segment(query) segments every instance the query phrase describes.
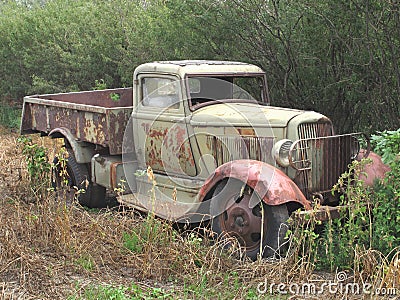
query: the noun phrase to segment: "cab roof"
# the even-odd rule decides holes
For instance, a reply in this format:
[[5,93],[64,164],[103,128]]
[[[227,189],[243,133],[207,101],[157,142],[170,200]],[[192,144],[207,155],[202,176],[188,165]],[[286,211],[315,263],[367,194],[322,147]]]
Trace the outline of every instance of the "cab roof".
[[181,60],[179,61],[159,61],[143,64],[137,67],[134,74],[135,78],[140,73],[158,73],[175,74],[183,78],[187,75],[194,74],[192,75],[233,74],[231,75],[240,74],[246,74],[251,73],[264,74],[264,71],[260,68],[254,65],[242,62],[228,61],[202,60]]

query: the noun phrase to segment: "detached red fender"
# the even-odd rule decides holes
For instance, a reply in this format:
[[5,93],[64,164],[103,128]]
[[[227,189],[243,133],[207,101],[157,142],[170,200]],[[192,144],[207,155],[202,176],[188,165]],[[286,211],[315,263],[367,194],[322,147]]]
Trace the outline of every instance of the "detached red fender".
[[[364,181],[365,185],[369,186],[373,186],[375,180],[378,179],[383,179],[385,176],[386,172],[391,171],[390,167],[383,163],[383,162],[380,156],[375,153],[371,151],[368,155],[367,158],[369,158],[373,161],[365,166],[363,172],[367,173],[365,174],[361,174],[359,177],[360,180]],[[357,155],[357,160],[360,160],[365,156],[364,153],[367,150],[361,150],[358,156]]]
[[290,202],[297,202],[300,204],[307,210],[311,209],[310,203],[305,197],[301,191],[293,181],[284,173],[280,170],[266,163],[254,160],[236,160],[224,164],[219,167],[211,174],[202,187],[199,192],[199,200],[202,201],[207,194],[217,183],[225,178],[235,178],[245,183],[255,191],[266,204],[271,205],[278,205]]

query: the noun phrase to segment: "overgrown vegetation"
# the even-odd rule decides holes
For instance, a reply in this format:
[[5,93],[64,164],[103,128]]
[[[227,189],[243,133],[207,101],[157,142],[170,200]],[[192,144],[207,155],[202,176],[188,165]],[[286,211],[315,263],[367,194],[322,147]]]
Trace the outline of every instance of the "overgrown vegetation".
[[384,131],[377,134],[371,136],[372,143],[375,152],[381,156],[384,163],[391,165],[395,168],[398,164],[400,149],[400,128],[394,131]]
[[376,182],[373,189],[366,187],[360,177],[366,165],[370,164],[371,160],[354,161],[350,166],[349,171],[343,174],[332,191],[342,193],[339,204],[347,208],[342,211],[340,218],[331,220],[324,224],[315,220],[312,215],[305,227],[297,228],[293,238],[296,246],[301,248],[297,251],[300,261],[305,261],[317,269],[326,270],[353,270],[355,280],[362,280],[388,287],[399,285],[400,272],[399,268],[400,256],[400,218],[399,214],[400,208],[400,171],[398,143],[392,141],[398,140],[398,131],[390,131],[375,135],[373,139],[377,151],[389,158],[386,162],[392,167],[383,180]]
[[0,102],[0,124],[5,127],[14,130],[19,129],[20,125],[21,113],[21,109],[20,107],[16,107],[6,104],[1,104]]
[[359,0],[342,1],[314,0],[293,1],[289,0],[220,1],[212,0],[127,1],[51,0],[11,1],[0,2],[0,61],[3,71],[0,81],[0,96],[5,99],[20,99],[27,94],[68,91],[90,90],[96,79],[103,78],[103,83],[110,88],[132,85],[132,72],[137,65],[146,61],[182,59],[216,59],[239,60],[257,64],[266,69],[274,105],[311,109],[322,112],[333,120],[338,132],[364,130],[369,131],[399,128],[400,60],[400,14],[397,1]]

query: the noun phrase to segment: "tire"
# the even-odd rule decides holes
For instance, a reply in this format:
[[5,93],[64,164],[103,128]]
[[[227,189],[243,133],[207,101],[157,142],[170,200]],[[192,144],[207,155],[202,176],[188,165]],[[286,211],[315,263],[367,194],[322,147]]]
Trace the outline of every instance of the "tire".
[[[286,204],[273,206],[265,204],[251,188],[237,180],[229,179],[229,187],[226,181],[221,182],[215,189],[210,205],[211,209],[211,215],[216,217],[212,218],[211,228],[218,238],[223,239],[227,236],[236,238],[247,256],[252,260],[256,260],[259,256],[263,258],[267,258],[272,257],[277,258],[284,255],[287,249],[288,243],[285,237],[288,229],[287,222],[289,216]],[[262,216],[264,212],[264,223]],[[263,227],[263,233],[260,231]]]
[[[104,187],[91,183],[89,168],[86,164],[77,163],[75,156],[71,148],[67,148],[68,156],[65,165],[66,174],[60,175],[63,170],[57,157],[55,157],[53,161],[52,184],[57,194],[57,198],[63,197],[68,205],[72,204],[76,194],[77,190],[80,191],[77,196],[78,202],[83,206],[91,208],[100,208],[105,207],[106,203],[105,199],[106,191]],[[63,189],[62,181],[67,179],[67,183]]]

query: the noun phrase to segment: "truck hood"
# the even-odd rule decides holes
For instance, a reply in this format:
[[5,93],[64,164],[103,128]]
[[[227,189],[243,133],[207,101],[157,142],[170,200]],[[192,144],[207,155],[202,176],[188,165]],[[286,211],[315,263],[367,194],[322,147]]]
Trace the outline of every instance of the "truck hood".
[[304,113],[304,111],[270,106],[264,106],[253,103],[218,103],[201,108],[193,112],[190,123],[194,126],[224,126],[228,124],[231,126],[241,126],[245,127],[249,126],[254,127],[286,127],[289,121],[300,114]]

